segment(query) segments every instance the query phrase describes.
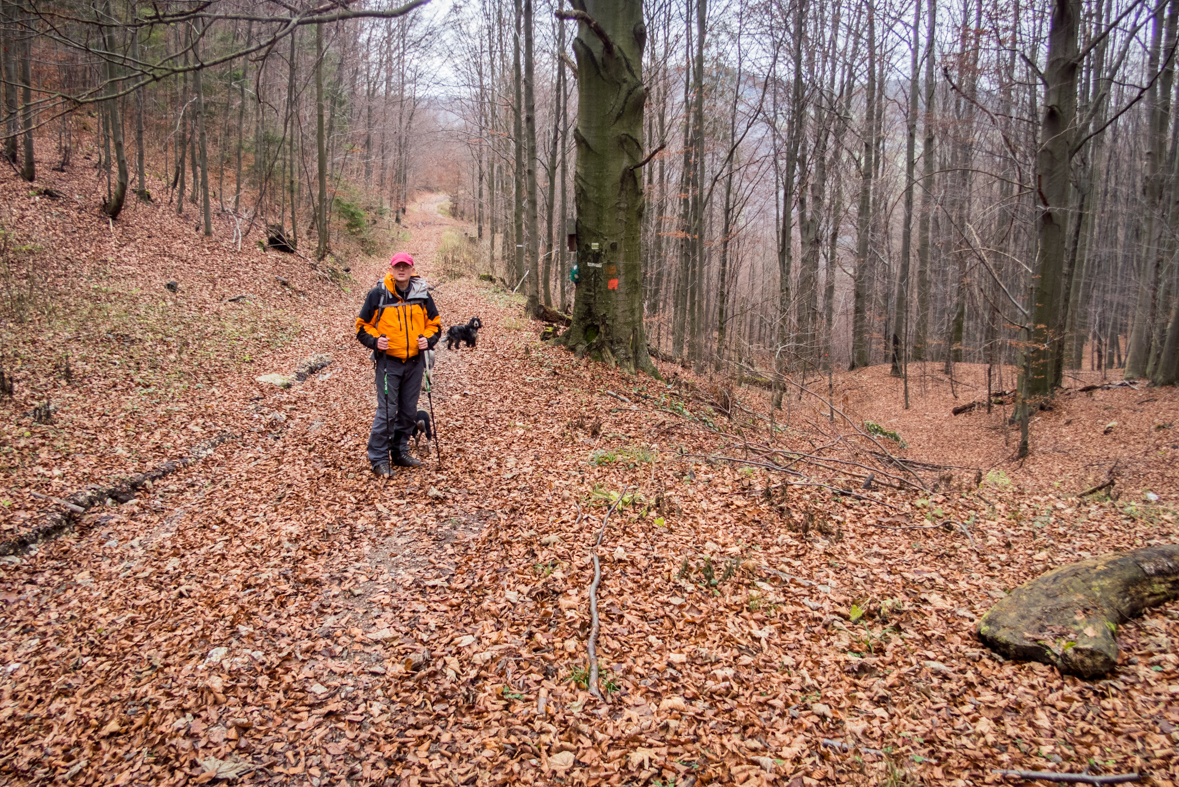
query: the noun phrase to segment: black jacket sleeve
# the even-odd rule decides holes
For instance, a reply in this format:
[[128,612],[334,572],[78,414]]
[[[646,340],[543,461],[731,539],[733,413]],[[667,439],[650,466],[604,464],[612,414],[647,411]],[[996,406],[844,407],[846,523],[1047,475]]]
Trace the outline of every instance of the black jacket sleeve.
[[[369,291],[359,313],[359,320],[369,324],[373,321],[380,302],[380,287]],[[358,322],[356,338],[368,349],[376,351],[377,347],[377,338],[368,333]]]
[[[427,292],[426,301],[426,312],[428,320],[432,320],[438,317],[439,313],[431,295]],[[438,331],[433,335],[427,338],[428,346],[429,349],[434,349],[442,334],[442,328],[440,324]]]

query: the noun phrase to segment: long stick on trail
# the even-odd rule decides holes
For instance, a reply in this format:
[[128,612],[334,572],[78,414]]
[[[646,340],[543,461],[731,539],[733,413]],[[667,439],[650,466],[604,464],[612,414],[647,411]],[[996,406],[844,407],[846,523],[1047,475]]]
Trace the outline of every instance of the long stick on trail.
[[1141,776],[1137,773],[1110,775],[1096,775],[1069,773],[998,770],[992,772],[1001,776],[1013,777],[1023,780],[1039,780],[1062,783],[1076,783],[1092,785],[1109,785],[1141,781]]
[[596,651],[596,642],[600,627],[600,623],[597,608],[597,591],[601,578],[600,561],[596,551],[602,541],[608,519],[611,514],[623,500],[629,487],[625,487],[606,513],[591,555],[594,567],[594,578],[589,590],[589,594],[591,621],[591,628],[587,645],[589,664],[588,688],[591,694],[601,701],[606,702],[598,687],[599,672]]

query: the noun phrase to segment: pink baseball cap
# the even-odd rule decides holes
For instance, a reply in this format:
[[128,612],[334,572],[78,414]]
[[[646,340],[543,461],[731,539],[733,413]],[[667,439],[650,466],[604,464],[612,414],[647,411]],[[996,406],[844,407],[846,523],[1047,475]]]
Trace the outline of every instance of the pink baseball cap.
[[393,255],[390,262],[391,267],[400,263],[413,267],[414,263],[413,257],[409,254],[404,252],[400,252]]

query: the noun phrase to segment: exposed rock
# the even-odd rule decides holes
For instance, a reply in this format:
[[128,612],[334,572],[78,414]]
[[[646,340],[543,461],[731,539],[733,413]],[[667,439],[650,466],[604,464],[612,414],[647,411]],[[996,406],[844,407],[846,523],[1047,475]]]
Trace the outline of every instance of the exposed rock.
[[1027,583],[996,603],[978,624],[978,636],[988,646],[1006,658],[1038,661],[1056,666],[1063,672],[1093,679],[1116,668],[1118,649],[1115,637],[1117,626],[1147,609],[1179,597],[1179,545],[1166,545],[1097,557],[1059,568]]
[[291,387],[292,381],[290,377],[275,373],[263,375],[256,378],[257,382],[265,384],[271,384],[285,389]]

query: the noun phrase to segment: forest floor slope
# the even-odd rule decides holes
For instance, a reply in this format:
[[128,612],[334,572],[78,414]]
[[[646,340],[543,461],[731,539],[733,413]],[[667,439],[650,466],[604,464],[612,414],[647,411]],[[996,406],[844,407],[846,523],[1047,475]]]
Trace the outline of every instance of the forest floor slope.
[[[400,247],[414,253],[448,325],[482,318],[478,348],[439,352],[433,401],[442,456],[384,482],[370,475],[363,451],[373,409],[370,362],[353,335],[353,315],[387,258],[352,261],[350,278],[300,259],[203,240],[164,206],[138,206],[111,228],[85,199],[41,204],[6,177],[2,199],[19,233],[42,238],[55,312],[4,323],[17,396],[4,402],[4,534],[18,532],[46,515],[68,492],[183,455],[217,434],[231,439],[123,504],[91,509],[72,532],[0,565],[0,780],[7,783],[176,784],[226,777],[253,784],[985,784],[996,769],[1150,773],[1156,785],[1175,784],[1179,735],[1179,612],[1171,604],[1121,628],[1119,671],[1102,682],[1069,679],[1042,665],[1002,662],[977,642],[973,626],[996,597],[1052,567],[1105,552],[1176,541],[1175,488],[1173,441],[1176,392],[1121,389],[1069,395],[1033,425],[1033,457],[1021,467],[999,414],[949,415],[960,403],[932,373],[910,412],[898,409],[898,383],[876,368],[836,377],[836,399],[853,412],[850,424],[794,399],[771,443],[764,391],[740,389],[730,401],[717,383],[662,366],[667,381],[628,377],[541,344],[517,297],[470,278],[442,280],[435,253],[445,232],[463,232],[432,196],[410,209]],[[601,532],[598,648],[605,704],[586,691],[592,549]],[[333,355],[332,365],[288,390],[255,381],[319,352]],[[1076,497],[1119,458],[1121,499]],[[861,436],[865,419],[897,432],[909,449]],[[870,465],[879,448],[937,466]],[[27,413],[48,395],[58,407],[50,424],[36,424]],[[852,488],[869,466],[886,486]],[[977,370],[960,369],[958,385],[978,387]]]

